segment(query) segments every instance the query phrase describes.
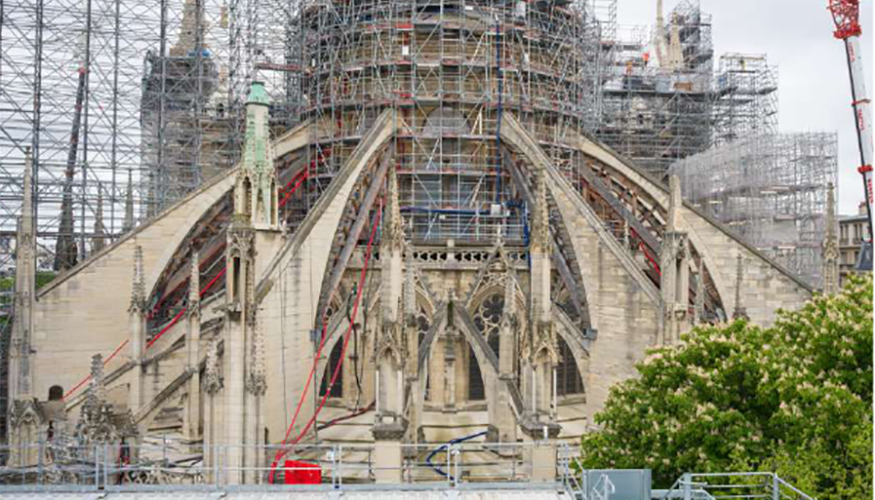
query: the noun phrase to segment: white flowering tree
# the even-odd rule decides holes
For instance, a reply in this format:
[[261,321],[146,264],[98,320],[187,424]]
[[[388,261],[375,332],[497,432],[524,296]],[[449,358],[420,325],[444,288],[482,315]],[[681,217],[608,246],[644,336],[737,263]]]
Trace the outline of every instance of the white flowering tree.
[[656,487],[667,487],[684,472],[749,471],[773,471],[821,500],[872,498],[873,416],[873,286],[871,277],[853,279],[838,296],[818,296],[796,312],[782,312],[774,327],[762,329],[738,320],[728,325],[695,328],[678,346],[653,349],[646,360],[638,365],[639,377],[613,387],[605,409],[595,417],[599,430],[582,436],[582,468],[652,468]]

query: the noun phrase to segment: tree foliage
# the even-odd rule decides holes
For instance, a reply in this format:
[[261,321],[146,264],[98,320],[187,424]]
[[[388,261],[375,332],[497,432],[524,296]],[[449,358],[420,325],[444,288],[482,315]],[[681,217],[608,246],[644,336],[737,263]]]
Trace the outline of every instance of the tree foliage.
[[873,414],[872,410],[873,352],[872,277],[853,279],[837,296],[817,296],[796,312],[781,312],[774,326],[762,329],[739,320],[727,325],[695,328],[676,346],[653,349],[637,367],[641,377],[614,386],[604,409],[594,418],[600,430],[583,436],[581,466],[588,468],[651,468],[657,487],[667,487],[684,472],[772,471],[821,500],[872,498],[872,477]]

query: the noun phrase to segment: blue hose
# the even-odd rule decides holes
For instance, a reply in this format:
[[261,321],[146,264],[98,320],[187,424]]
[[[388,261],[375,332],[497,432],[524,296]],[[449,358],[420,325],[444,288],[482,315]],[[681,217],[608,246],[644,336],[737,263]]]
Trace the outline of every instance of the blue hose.
[[482,431],[477,433],[470,435],[454,439],[432,450],[426,458],[427,465],[440,475],[448,478],[451,480],[455,479],[447,473],[440,469],[440,467],[432,463],[432,458],[437,454],[447,449],[450,445],[461,443],[487,434],[487,431]]

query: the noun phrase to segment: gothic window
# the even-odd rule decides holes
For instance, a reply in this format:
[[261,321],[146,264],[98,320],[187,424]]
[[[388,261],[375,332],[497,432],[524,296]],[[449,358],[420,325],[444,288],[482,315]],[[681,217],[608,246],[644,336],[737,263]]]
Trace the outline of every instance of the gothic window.
[[[418,344],[420,349],[422,349],[424,340],[431,325],[428,317],[422,307],[420,307],[416,320],[418,333]],[[426,379],[424,398],[426,400],[430,400],[430,378],[427,374]]]
[[[481,302],[474,315],[474,322],[479,332],[486,337],[487,342],[498,357],[499,353],[499,329],[504,308],[504,297],[498,293],[489,296]],[[475,401],[485,399],[485,390],[481,371],[473,350],[469,345],[468,360],[468,399]]]
[[584,390],[580,374],[575,361],[573,353],[565,341],[561,336],[557,336],[557,340],[561,359],[557,367],[557,395],[561,396],[573,394],[582,394]]
[[474,322],[481,334],[487,337],[487,341],[491,340],[493,337],[497,337],[504,307],[504,300],[503,296],[496,294],[488,297],[481,303],[474,315]]
[[[340,364],[341,360],[342,348],[343,344],[342,340],[338,341],[333,348],[323,375],[320,388],[320,396],[325,396],[330,382],[338,365]],[[343,396],[343,369],[341,368],[335,381],[331,388],[329,397],[338,398]]]

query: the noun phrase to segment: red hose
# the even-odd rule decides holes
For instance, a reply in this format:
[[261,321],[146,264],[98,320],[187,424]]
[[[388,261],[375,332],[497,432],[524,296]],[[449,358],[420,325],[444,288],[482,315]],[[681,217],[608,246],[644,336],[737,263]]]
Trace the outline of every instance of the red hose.
[[[129,339],[125,339],[104,361],[103,363],[105,367],[129,342]],[[92,379],[90,374],[84,378],[84,379],[65,394],[63,395],[62,399],[65,399],[80,388],[86,383]]]
[[308,178],[307,170],[303,170],[300,174],[295,176],[292,180],[300,176],[300,178],[297,182],[286,194],[283,199],[279,202],[278,206],[283,207],[289,199],[296,191],[304,180]]
[[[372,246],[381,217],[382,205],[381,201],[381,209],[377,211],[372,225],[371,234],[367,246],[363,268],[360,276],[359,283],[350,322],[344,335],[344,341],[339,362],[335,368],[334,372],[323,396],[313,415],[291,444],[297,444],[314,423],[324,405],[339,374],[343,364],[344,358],[351,336],[352,327],[355,321],[360,301],[364,288],[364,281],[367,273]],[[323,316],[323,325],[322,338],[313,362],[306,384],[297,404],[293,418],[287,430],[281,446],[286,446],[290,435],[296,422],[317,368],[319,360],[327,338],[327,318]],[[289,451],[284,449],[278,451],[272,464],[268,483],[272,485],[279,460]]]

